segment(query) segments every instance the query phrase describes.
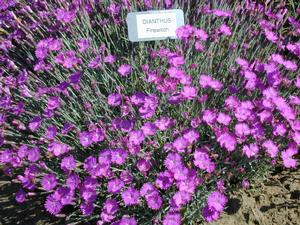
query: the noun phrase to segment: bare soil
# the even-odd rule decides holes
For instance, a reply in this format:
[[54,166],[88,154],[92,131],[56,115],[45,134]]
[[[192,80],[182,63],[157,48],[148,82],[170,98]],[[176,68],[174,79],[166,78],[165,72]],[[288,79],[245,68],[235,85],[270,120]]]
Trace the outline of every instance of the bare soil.
[[268,179],[261,182],[258,181],[247,190],[241,190],[234,192],[231,196],[226,212],[222,215],[220,220],[210,224],[211,225],[300,225],[300,169],[292,171],[277,171],[271,174]]

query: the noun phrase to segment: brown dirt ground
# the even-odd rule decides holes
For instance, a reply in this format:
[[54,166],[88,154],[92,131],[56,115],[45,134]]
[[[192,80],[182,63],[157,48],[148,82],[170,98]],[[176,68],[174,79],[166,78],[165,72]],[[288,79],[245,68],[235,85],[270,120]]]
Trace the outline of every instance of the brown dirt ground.
[[[271,174],[268,179],[261,182],[258,181],[247,190],[240,190],[232,193],[226,211],[219,220],[209,225],[300,225],[300,169],[292,171],[278,171]],[[0,225],[61,225],[65,224],[62,219],[52,217],[46,213],[43,207],[44,196],[36,196],[31,200],[19,205],[14,200],[13,195],[18,189],[19,185],[11,183],[7,177],[0,175]]]
[[275,172],[270,175],[269,178],[261,182],[257,182],[248,189],[234,192],[231,196],[226,213],[223,213],[220,220],[210,224],[211,225],[300,225],[300,169],[292,171],[285,171]]

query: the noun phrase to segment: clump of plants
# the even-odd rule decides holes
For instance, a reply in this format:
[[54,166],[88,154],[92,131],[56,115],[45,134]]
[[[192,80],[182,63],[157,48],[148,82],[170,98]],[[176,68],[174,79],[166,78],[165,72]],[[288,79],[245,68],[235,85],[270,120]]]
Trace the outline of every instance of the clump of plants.
[[[0,0],[0,7],[0,127],[0,162],[3,172],[20,183],[20,189],[14,197],[19,204],[28,200],[33,193],[45,194],[44,208],[54,216],[65,217],[66,223],[79,224],[86,220],[96,224],[130,225],[141,224],[161,224],[165,225],[198,224],[204,221],[210,222],[219,218],[228,201],[228,192],[236,185],[247,187],[251,179],[262,171],[281,163],[287,168],[296,168],[300,139],[300,79],[298,66],[300,55],[300,10],[293,1],[206,1],[148,0],[140,1],[58,0],[46,1]],[[185,26],[177,29],[177,40],[130,43],[127,35],[126,16],[128,12],[172,8],[182,9],[185,13]]]

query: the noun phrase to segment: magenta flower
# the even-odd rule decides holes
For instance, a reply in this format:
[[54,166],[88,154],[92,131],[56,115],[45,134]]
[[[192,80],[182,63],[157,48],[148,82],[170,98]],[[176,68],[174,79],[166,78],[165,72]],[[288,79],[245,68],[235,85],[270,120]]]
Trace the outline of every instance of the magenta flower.
[[194,87],[188,86],[184,86],[183,90],[181,92],[182,97],[188,100],[190,100],[194,99],[197,95],[197,89]]
[[141,128],[141,129],[143,132],[144,136],[151,136],[156,134],[157,130],[157,128],[155,124],[150,122],[146,122]]
[[122,100],[122,96],[120,94],[116,93],[112,94],[111,93],[108,97],[108,104],[112,106],[119,106],[121,104]]
[[135,131],[131,131],[129,134],[129,142],[133,145],[139,145],[144,141],[145,137],[142,130],[137,130]]
[[145,175],[146,176],[147,171],[149,171],[151,167],[151,164],[149,160],[144,159],[140,159],[136,164],[137,167],[139,171]]
[[118,204],[116,200],[112,199],[107,199],[104,204],[103,209],[103,211],[109,214],[115,214],[117,212],[118,208]]
[[40,158],[40,149],[38,147],[34,147],[34,148],[29,149],[27,153],[27,157],[30,162],[35,162],[39,160]]
[[188,147],[189,143],[188,140],[187,140],[183,137],[178,137],[172,144],[173,148],[178,152],[180,153],[186,151],[184,150]]
[[296,155],[298,152],[297,147],[292,146],[288,148],[288,149],[281,152],[281,157],[283,161],[284,166],[287,168],[295,168],[297,167],[297,163],[296,159],[291,158]]
[[169,68],[167,72],[168,74],[171,78],[175,78],[179,80],[180,80],[186,76],[184,72],[185,71],[183,71],[180,69],[176,67],[173,67]]
[[112,225],[137,225],[137,223],[134,217],[129,217],[125,216],[127,217],[124,216],[118,223],[119,224],[113,224],[112,222]]
[[255,144],[251,144],[249,145],[244,145],[242,151],[243,149],[243,153],[249,158],[250,158],[258,154],[259,150],[258,146]]
[[120,178],[125,182],[123,183],[128,184],[132,183],[133,179],[133,175],[128,171],[127,170],[123,170],[120,175]]
[[217,118],[217,122],[226,126],[228,126],[230,123],[232,119],[231,118],[231,117],[224,113],[219,113]]
[[145,102],[146,95],[144,93],[138,92],[136,93],[130,97],[130,101],[132,105],[138,106],[142,106]]
[[103,61],[106,63],[110,64],[114,64],[115,63],[117,59],[116,56],[112,55],[107,55],[106,58],[105,56]]
[[48,191],[52,190],[56,187],[57,183],[57,180],[55,175],[53,174],[48,174],[44,176],[43,177],[41,180],[41,184],[44,190]]
[[121,65],[118,69],[118,72],[120,75],[124,77],[124,76],[128,76],[132,71],[132,67],[131,66],[127,64],[125,64]]
[[110,193],[114,194],[119,193],[124,186],[124,182],[120,179],[116,178],[117,179],[110,180],[107,185],[107,191]]
[[127,151],[121,148],[116,149],[112,150],[111,149],[111,154],[112,158],[111,159],[112,163],[114,163],[118,165],[120,165],[124,164],[126,160],[128,155]]
[[88,216],[92,214],[94,210],[94,206],[92,202],[85,202],[80,204],[80,209],[83,215]]
[[171,57],[169,60],[169,62],[172,66],[177,67],[179,67],[185,64],[185,61],[183,56],[174,56],[176,57]]
[[163,220],[163,225],[180,225],[181,223],[181,217],[179,213],[172,213],[168,212],[170,213],[166,214]]
[[16,192],[15,199],[18,203],[23,203],[26,199],[26,193],[22,188],[20,189]]
[[231,36],[232,33],[230,27],[225,24],[222,24],[219,29],[220,33],[221,33],[226,36]]
[[216,211],[221,212],[225,209],[224,208],[228,201],[227,197],[223,194],[217,191],[213,191],[208,197],[207,203],[210,208],[214,208]]
[[45,209],[50,213],[54,215],[55,215],[59,214],[63,206],[62,205],[60,202],[61,201],[56,200],[53,196],[54,195],[49,195],[47,198],[46,202],[45,203]]
[[10,163],[13,159],[13,151],[9,149],[5,149],[5,150],[0,152],[0,162],[4,164],[6,163]]
[[183,206],[187,204],[192,198],[192,195],[190,193],[182,191],[179,191],[175,193],[170,202],[170,206],[175,209],[179,209]]
[[90,40],[88,39],[80,39],[77,43],[77,44],[79,48],[79,52],[83,52],[87,50],[89,48],[90,44]]
[[211,13],[216,16],[221,17],[232,17],[232,12],[228,11],[224,11],[219,9],[215,9],[211,10]]
[[60,98],[56,96],[53,96],[48,99],[47,108],[49,110],[53,110],[59,107],[60,107]]
[[67,177],[66,182],[67,187],[68,187],[72,190],[74,190],[79,186],[80,180],[79,176],[77,174],[73,173],[74,174],[71,174]]
[[83,186],[81,187],[80,188],[80,195],[85,201],[86,202],[91,202],[95,201],[97,197],[97,193],[95,189],[93,187]]
[[92,137],[92,142],[95,143],[102,142],[105,138],[105,133],[103,129],[101,128],[94,128],[92,132],[91,131]]
[[157,177],[155,182],[156,186],[160,188],[161,189],[166,190],[172,186],[174,181],[173,174],[171,172],[167,171],[163,172],[160,172]]
[[203,113],[202,120],[207,123],[209,124],[213,124],[216,121],[217,115],[214,111],[210,110],[205,110]]
[[208,35],[204,30],[200,29],[195,29],[195,33],[194,31],[195,35],[195,36],[198,40],[199,39],[203,41],[206,41],[207,40],[209,36]]
[[116,217],[115,215],[118,209],[118,204],[116,200],[112,199],[107,199],[104,203],[104,205],[100,216],[103,221],[106,222],[110,222]]
[[278,41],[278,38],[274,32],[268,29],[264,29],[265,35],[266,37],[270,42],[275,43]]
[[249,135],[251,132],[249,131],[251,131],[248,125],[249,124],[243,123],[237,123],[235,126],[235,132],[236,136],[240,137],[244,137]]
[[84,147],[86,148],[90,146],[91,144],[92,146],[93,140],[93,133],[88,131],[83,131],[85,132],[81,132],[79,135],[80,144]]
[[112,161],[112,157],[111,150],[107,149],[103,149],[99,154],[98,158],[98,162],[102,164],[107,164],[109,165]]
[[143,103],[143,105],[139,108],[139,112],[142,118],[145,119],[152,117],[155,113],[155,111],[158,106],[159,102],[158,97],[154,94],[150,94],[152,95],[145,96]]
[[66,68],[69,69],[80,63],[80,60],[76,57],[76,53],[74,51],[70,50],[69,50],[65,52],[62,52],[58,55],[55,58],[55,62],[62,65]]
[[65,171],[70,171],[76,168],[76,163],[75,159],[71,154],[70,156],[64,157],[61,161],[61,169],[63,169]]
[[58,39],[49,38],[48,41],[48,47],[50,51],[59,51],[62,47],[63,43],[62,45],[62,42]]
[[181,156],[177,153],[169,153],[165,159],[164,164],[167,168],[171,171],[177,168],[181,168],[182,166],[183,165]]
[[202,214],[206,222],[208,222],[208,223],[216,220],[219,219],[220,215],[220,212],[218,211],[213,207],[205,206],[202,211]]
[[158,190],[156,188],[153,184],[148,182],[149,183],[144,183],[141,189],[140,190],[140,195],[144,197],[146,197],[152,194]]
[[194,143],[198,140],[200,136],[198,132],[199,131],[197,131],[194,129],[190,129],[185,131],[184,130],[183,137],[184,138],[190,143],[188,144],[192,144]]
[[67,187],[58,187],[54,193],[53,192],[53,197],[60,202],[63,206],[65,205],[69,205],[73,203],[74,199],[74,191]]
[[121,195],[125,205],[127,206],[131,205],[135,205],[139,203],[140,194],[139,191],[132,187],[129,187],[127,190],[123,191]]
[[84,166],[84,168],[89,174],[94,175],[97,169],[98,163],[97,164],[97,159],[95,157],[91,156],[87,157],[84,161],[83,168]]
[[48,145],[48,151],[53,153],[54,156],[60,156],[70,151],[71,149],[71,147],[66,144],[60,142],[54,141],[52,142]]
[[275,158],[277,155],[279,150],[278,148],[272,140],[266,140],[262,145],[266,150],[267,154],[272,158]]
[[99,55],[96,56],[96,57],[91,60],[88,64],[89,69],[90,68],[94,68],[93,69],[99,68],[101,67],[101,63],[102,57]]
[[196,150],[194,154],[194,162],[195,166],[196,166],[201,169],[207,171],[208,173],[212,173],[216,168],[216,164],[211,160],[209,154],[205,151],[207,150],[201,149],[200,148]]
[[244,180],[243,179],[242,184],[243,189],[248,189],[250,186],[250,182],[248,180]]
[[50,140],[54,139],[57,133],[57,129],[56,126],[52,125],[53,126],[49,126],[46,130],[45,134],[46,138]]
[[164,131],[168,129],[175,124],[175,120],[170,119],[172,118],[166,117],[162,117],[158,119],[157,119],[154,123],[159,130]]
[[29,125],[29,129],[33,132],[34,132],[39,129],[39,126],[40,128],[42,122],[42,118],[40,117],[34,117],[31,121],[30,119]]
[[56,14],[56,19],[61,22],[65,23],[69,23],[75,20],[76,16],[76,12],[74,11],[67,11],[63,9],[57,9]]
[[217,138],[217,140],[220,144],[222,148],[223,147],[229,152],[231,152],[235,150],[237,143],[236,138],[231,134],[227,132],[226,132],[222,134]]
[[159,210],[161,207],[163,203],[162,197],[160,196],[158,192],[155,192],[150,195],[147,195],[146,198],[146,202],[148,207],[153,210]]
[[176,32],[176,36],[180,39],[186,41],[191,37],[192,37],[192,36],[194,32],[194,28],[190,25],[187,25],[177,28]]

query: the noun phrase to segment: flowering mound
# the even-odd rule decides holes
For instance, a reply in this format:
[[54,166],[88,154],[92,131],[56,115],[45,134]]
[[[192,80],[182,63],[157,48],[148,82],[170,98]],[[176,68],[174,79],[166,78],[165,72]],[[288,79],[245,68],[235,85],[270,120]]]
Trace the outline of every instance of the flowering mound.
[[[16,194],[16,202],[23,203],[34,193],[46,195],[44,207],[50,214],[64,216],[67,223],[79,223],[90,220],[93,224],[161,224],[165,225],[200,224],[203,219],[209,222],[218,219],[228,202],[227,193],[236,183],[246,187],[253,176],[275,164],[282,163],[287,168],[296,168],[300,139],[300,79],[298,66],[300,55],[300,20],[295,19],[300,12],[291,5],[271,1],[262,5],[254,1],[200,1],[128,1],[69,0],[35,1],[0,0],[0,57],[1,67],[0,126],[0,162],[2,170],[20,183],[21,188]],[[185,13],[186,25],[177,29],[178,40],[168,40],[156,42],[132,43],[128,41],[125,19],[128,12],[164,8],[181,8]]]

